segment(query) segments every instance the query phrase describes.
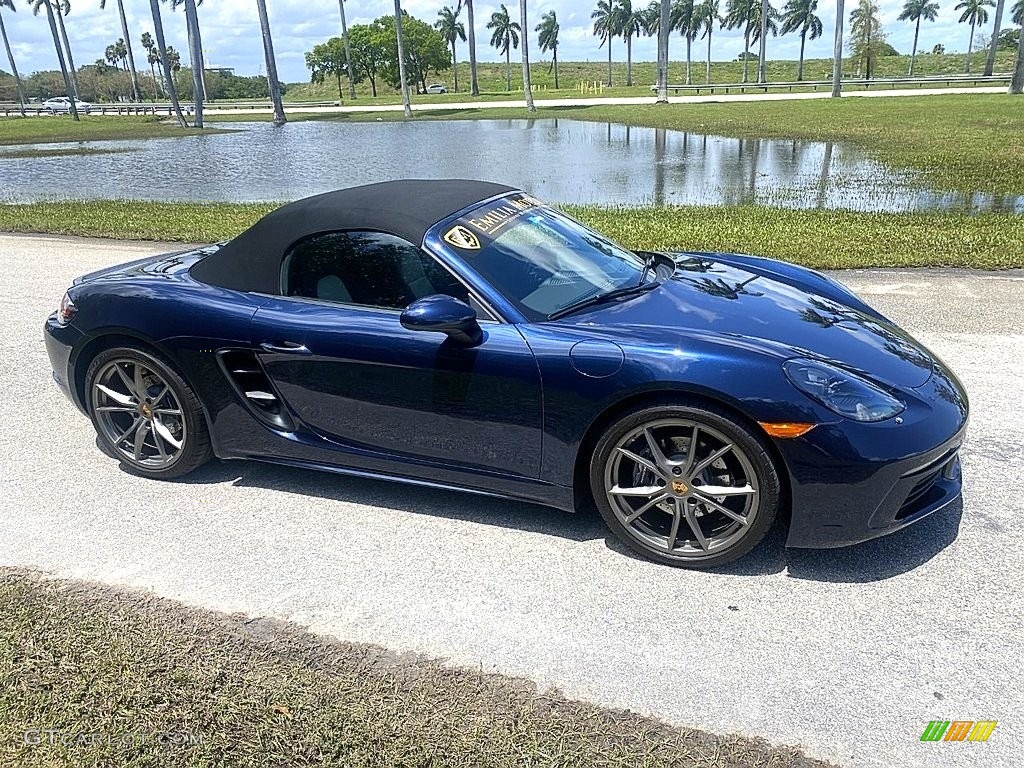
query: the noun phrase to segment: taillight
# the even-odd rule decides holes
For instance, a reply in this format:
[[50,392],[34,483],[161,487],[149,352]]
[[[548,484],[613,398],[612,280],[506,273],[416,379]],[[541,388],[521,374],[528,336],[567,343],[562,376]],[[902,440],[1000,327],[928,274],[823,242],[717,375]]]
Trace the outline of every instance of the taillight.
[[68,293],[65,293],[61,301],[60,306],[57,312],[57,320],[59,324],[63,326],[69,324],[72,320],[77,312],[77,308],[71,299]]

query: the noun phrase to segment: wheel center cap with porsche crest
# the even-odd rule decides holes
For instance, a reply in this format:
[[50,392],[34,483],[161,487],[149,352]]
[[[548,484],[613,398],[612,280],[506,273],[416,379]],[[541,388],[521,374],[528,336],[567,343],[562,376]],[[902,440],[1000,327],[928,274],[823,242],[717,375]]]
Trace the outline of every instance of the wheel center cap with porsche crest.
[[671,483],[671,488],[673,492],[679,495],[683,495],[689,492],[689,486],[684,482],[680,480],[673,480]]
[[151,406],[147,403],[142,403],[139,409],[140,413],[144,418],[149,419],[153,417],[153,412]]

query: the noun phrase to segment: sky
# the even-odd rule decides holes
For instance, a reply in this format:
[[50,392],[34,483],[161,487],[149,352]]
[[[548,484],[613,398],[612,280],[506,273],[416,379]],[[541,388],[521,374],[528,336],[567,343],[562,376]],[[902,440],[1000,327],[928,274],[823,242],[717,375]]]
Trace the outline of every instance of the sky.
[[[208,66],[233,67],[239,76],[265,73],[255,0],[207,0],[198,10]],[[304,64],[304,53],[320,42],[341,33],[337,0],[267,0],[280,78],[286,82],[305,82],[309,76]],[[604,60],[607,54],[592,33],[590,14],[595,4],[588,0],[529,0],[530,32],[542,14],[554,8],[560,23],[559,61]],[[91,63],[102,56],[106,46],[121,37],[116,0],[109,0],[101,12],[98,0],[71,0],[72,10],[66,21],[76,66]],[[20,73],[57,68],[56,57],[44,13],[35,18],[26,0],[15,0],[17,13],[1,10]],[[922,23],[919,50],[928,51],[941,42],[948,52],[966,51],[970,26],[957,24],[956,0],[940,0],[940,12],[936,23]],[[896,20],[904,0],[879,0],[883,26],[889,41],[900,53],[910,53],[914,26]],[[143,31],[153,31],[148,1],[124,0],[138,68],[147,68],[138,40]],[[826,30],[821,39],[807,42],[807,58],[831,57],[834,31],[835,3],[822,1],[818,11]],[[392,0],[346,0],[347,23],[366,23],[394,9]],[[477,0],[475,7],[478,60],[498,61],[497,51],[487,45],[489,35],[484,26],[499,3]],[[182,53],[183,65],[187,59],[184,10],[171,11],[168,3],[161,3],[167,41]],[[742,35],[737,31],[714,31],[712,57],[716,61],[734,59],[743,49]],[[800,38],[793,34],[768,40],[768,58],[797,59]],[[439,0],[405,0],[402,7],[415,17],[433,23],[443,2]],[[653,37],[634,40],[633,60],[654,60],[656,52]],[[674,34],[669,47],[673,61],[683,57],[684,43]],[[620,39],[613,42],[613,58],[625,61],[625,47]],[[698,60],[704,56],[704,44],[698,40],[692,56]],[[518,2],[506,0],[510,13],[518,17]],[[457,48],[460,62],[469,56],[464,43]],[[6,59],[0,52],[0,69],[9,69]],[[1009,25],[1009,9],[1013,2],[1007,2],[1004,23]],[[992,19],[976,37],[991,31]],[[772,0],[778,8],[784,1]]]

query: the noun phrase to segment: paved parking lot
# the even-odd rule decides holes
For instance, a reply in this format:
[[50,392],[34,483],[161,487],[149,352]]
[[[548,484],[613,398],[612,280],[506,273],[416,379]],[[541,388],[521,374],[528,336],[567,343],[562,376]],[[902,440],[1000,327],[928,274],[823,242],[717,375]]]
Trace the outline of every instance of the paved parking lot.
[[[287,619],[337,637],[426,652],[461,664],[530,677],[573,696],[654,714],[676,723],[802,744],[810,754],[853,766],[1016,766],[1024,753],[1020,661],[1024,567],[1024,389],[1024,273],[981,274],[927,271],[859,271],[838,276],[936,351],[961,376],[972,398],[972,422],[963,456],[965,503],[886,539],[839,551],[786,551],[777,532],[745,560],[716,574],[675,570],[634,559],[608,538],[596,516],[573,516],[529,505],[240,462],[215,463],[181,483],[161,483],[133,478],[95,448],[91,426],[52,385],[40,325],[76,274],[160,250],[159,245],[0,235],[5,286],[0,297],[0,435],[0,564],[38,568],[62,576],[132,586],[203,607]],[[929,719],[998,719],[999,724],[988,743],[920,743],[919,737]]]

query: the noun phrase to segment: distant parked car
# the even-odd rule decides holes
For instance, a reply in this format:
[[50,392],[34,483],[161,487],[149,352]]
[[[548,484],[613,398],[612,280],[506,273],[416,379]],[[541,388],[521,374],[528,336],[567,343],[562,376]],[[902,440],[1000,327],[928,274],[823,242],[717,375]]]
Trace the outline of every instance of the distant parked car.
[[432,84],[427,87],[425,92],[428,94],[443,94],[447,93],[446,87],[442,84]]
[[[65,96],[50,99],[44,102],[42,106],[51,114],[68,114],[71,110],[71,99]],[[75,105],[78,112],[88,114],[91,112],[92,104],[75,99]]]

